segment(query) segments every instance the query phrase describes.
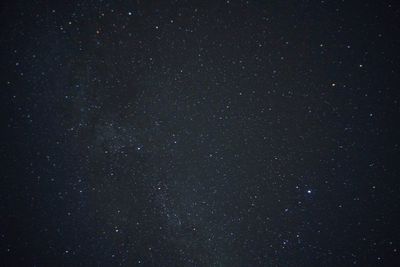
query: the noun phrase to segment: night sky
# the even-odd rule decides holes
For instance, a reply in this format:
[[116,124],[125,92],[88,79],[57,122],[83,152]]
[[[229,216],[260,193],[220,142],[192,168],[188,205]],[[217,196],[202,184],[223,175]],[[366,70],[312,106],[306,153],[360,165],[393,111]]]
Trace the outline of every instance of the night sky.
[[306,0],[300,1],[144,1],[88,1],[10,1],[1,2],[0,16],[1,156],[0,209],[0,266],[213,266],[217,267],[262,266],[400,266],[400,249],[400,73],[400,5],[395,1]]

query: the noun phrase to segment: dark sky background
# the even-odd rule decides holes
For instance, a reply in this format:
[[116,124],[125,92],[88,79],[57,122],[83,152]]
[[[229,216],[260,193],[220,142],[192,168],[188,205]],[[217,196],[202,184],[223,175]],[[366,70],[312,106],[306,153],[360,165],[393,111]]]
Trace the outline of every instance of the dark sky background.
[[0,258],[2,266],[216,266],[399,266],[400,240],[399,222],[400,188],[400,93],[399,85],[400,5],[395,1],[236,1],[37,1],[10,0],[1,2],[0,25],[1,64],[0,68],[1,108]]

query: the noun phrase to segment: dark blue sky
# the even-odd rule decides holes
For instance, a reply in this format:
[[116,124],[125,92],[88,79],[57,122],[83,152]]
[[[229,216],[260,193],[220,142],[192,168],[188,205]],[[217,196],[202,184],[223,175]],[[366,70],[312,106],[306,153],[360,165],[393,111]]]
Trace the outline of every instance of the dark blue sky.
[[139,1],[6,1],[1,4],[0,46],[2,63],[0,67],[2,138],[0,149],[2,176],[0,187],[0,257],[5,266],[380,266],[399,265],[400,234],[398,229],[400,157],[399,98],[399,5],[392,1]]

